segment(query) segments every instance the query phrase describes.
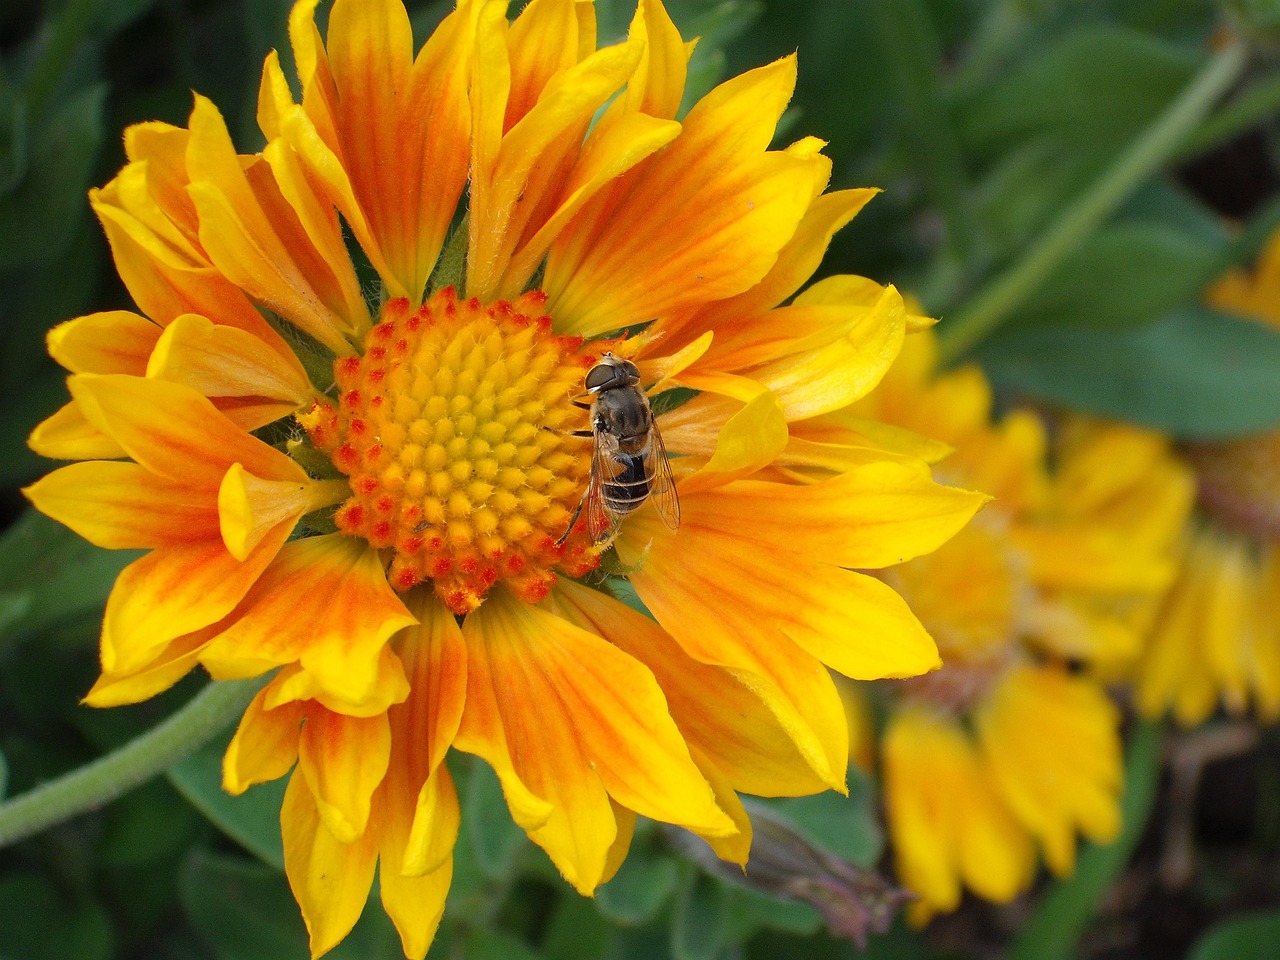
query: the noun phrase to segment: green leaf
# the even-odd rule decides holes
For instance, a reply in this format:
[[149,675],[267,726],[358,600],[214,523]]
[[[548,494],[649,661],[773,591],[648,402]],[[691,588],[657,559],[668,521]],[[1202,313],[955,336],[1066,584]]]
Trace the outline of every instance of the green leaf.
[[675,907],[671,928],[671,945],[675,960],[715,960],[724,949],[728,941],[729,917],[728,889],[722,884],[702,872],[692,872],[688,881],[681,888]]
[[1070,32],[1048,46],[1028,46],[1026,63],[1002,80],[981,91],[961,110],[961,126],[971,149],[980,156],[997,157],[1013,144],[1049,135],[1079,156],[1106,152],[1122,144],[1157,115],[1190,79],[1200,59],[1154,36],[1110,25],[1090,25]]
[[614,929],[597,909],[599,896],[594,901],[566,891],[557,900],[540,943],[540,952],[545,960],[600,960],[607,956],[617,956],[610,953],[610,945],[614,938]]
[[824,926],[823,918],[815,908],[806,903],[780,900],[760,892],[743,887],[733,886],[729,891],[729,938],[735,942],[746,940],[762,930],[769,929],[807,937],[814,934]]
[[597,890],[595,903],[600,912],[614,922],[629,925],[639,925],[653,921],[675,891],[679,881],[680,870],[675,860],[655,849],[632,851],[612,879]]
[[1183,308],[1141,328],[1121,330],[1047,329],[1015,334],[989,343],[979,356],[995,384],[1007,390],[1024,393],[1071,408],[1137,422],[1185,438],[1221,438],[1263,431],[1280,423],[1280,333],[1253,322],[1199,308]]
[[1188,960],[1272,960],[1276,955],[1280,939],[1280,911],[1270,911],[1249,916],[1229,918],[1218,923],[1195,943],[1188,954]]
[[539,960],[539,954],[518,939],[504,933],[484,931],[471,938],[466,947],[464,954],[465,960]]
[[103,112],[106,86],[94,85],[80,91],[59,106],[45,122],[33,129],[29,163],[25,176],[13,189],[0,197],[0,271],[52,261],[63,251],[88,213],[85,196],[104,135]]
[[[188,919],[221,960],[308,960],[310,954],[305,924],[283,873],[269,866],[242,858],[196,849],[183,864],[179,881],[180,900]],[[377,903],[367,907],[353,931],[326,956],[332,960],[399,960],[404,956],[393,926]]]
[[97,611],[104,602],[120,570],[139,555],[137,551],[109,551],[93,546],[68,529],[30,509],[0,539],[0,608],[6,612],[0,619],[0,653],[20,640]]
[[15,87],[0,73],[0,198],[12,190],[26,174],[29,132],[25,104]]
[[115,870],[144,866],[163,861],[175,861],[191,840],[199,819],[190,806],[164,780],[156,779],[143,784],[121,797],[103,810],[102,833],[96,848],[96,859],[105,867]]
[[97,35],[104,36],[116,33],[125,28],[149,12],[156,4],[158,0],[111,0],[111,3],[98,3],[94,11],[93,29]]
[[1014,255],[1050,217],[1088,185],[1179,93],[1195,71],[1199,59],[1156,37],[1114,26],[1089,25],[1045,44],[1028,44],[1025,63],[994,84],[984,86],[959,109],[959,124],[966,151],[978,169],[977,200],[981,221],[987,226],[996,259]]
[[512,821],[498,778],[485,762],[471,762],[466,776],[462,808],[476,859],[486,875],[492,878],[508,877],[515,867],[518,857],[528,843],[525,833]]
[[1224,236],[1216,243],[1206,243],[1176,228],[1161,223],[1127,221],[1106,226],[1068,257],[1019,310],[1018,328],[1033,326],[1118,327],[1143,325],[1188,302],[1194,302],[1205,285],[1217,274],[1227,242]]
[[222,789],[221,759],[230,739],[229,735],[218,738],[167,771],[168,779],[178,791],[210,821],[226,834],[265,863],[277,869],[283,869],[284,861],[279,819],[287,777],[252,787],[240,796],[233,796]]
[[301,915],[283,875],[277,870],[242,858],[197,850],[186,859],[179,877],[179,894],[186,916],[221,960],[308,960],[307,934]]
[[0,942],[4,956],[26,960],[63,960],[73,957],[77,960],[108,960],[114,953],[110,924],[103,910],[92,902],[70,903],[50,880],[32,873],[13,873],[0,878]]

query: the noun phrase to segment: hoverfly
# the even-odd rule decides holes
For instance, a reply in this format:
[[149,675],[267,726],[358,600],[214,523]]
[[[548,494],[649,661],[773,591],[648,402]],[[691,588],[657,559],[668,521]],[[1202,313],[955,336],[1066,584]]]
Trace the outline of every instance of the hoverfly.
[[676,531],[680,521],[679,503],[664,445],[647,398],[639,383],[639,371],[634,362],[605,353],[585,376],[585,396],[594,397],[589,404],[575,398],[572,403],[590,411],[591,430],[573,432],[573,436],[590,437],[594,441],[588,486],[557,544],[564,544],[585,508],[589,535],[597,544],[611,539],[622,519],[651,497],[667,527]]

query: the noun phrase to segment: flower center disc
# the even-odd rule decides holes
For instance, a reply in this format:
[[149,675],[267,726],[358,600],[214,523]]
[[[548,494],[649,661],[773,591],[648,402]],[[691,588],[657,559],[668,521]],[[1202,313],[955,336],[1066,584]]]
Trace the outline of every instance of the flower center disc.
[[319,402],[299,419],[314,444],[349,478],[352,494],[334,513],[338,529],[390,554],[388,581],[401,592],[428,581],[455,614],[473,611],[494,584],[503,580],[519,597],[534,604],[544,598],[555,580],[554,567],[578,577],[598,562],[585,535],[574,535],[562,546],[556,546],[588,481],[590,441],[565,435],[586,425],[585,413],[569,401],[582,390],[582,376],[595,358],[579,353],[581,339],[553,336],[541,291],[485,306],[473,299],[461,303],[451,287],[435,294],[415,312],[404,299],[389,301],[365,339],[363,354],[336,360],[337,403]]

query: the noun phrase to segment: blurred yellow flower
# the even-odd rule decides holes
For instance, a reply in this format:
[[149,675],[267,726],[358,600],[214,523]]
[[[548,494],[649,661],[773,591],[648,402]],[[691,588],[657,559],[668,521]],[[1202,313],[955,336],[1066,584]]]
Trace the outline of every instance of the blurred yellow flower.
[[[1191,445],[1185,451],[1197,475],[1200,511],[1185,535],[1178,578],[1156,620],[1147,645],[1135,668],[1138,708],[1149,717],[1169,712],[1182,726],[1193,726],[1207,719],[1219,706],[1238,716],[1252,707],[1259,718],[1272,722],[1280,718],[1280,604],[1280,431],[1229,441]],[[1209,289],[1207,300],[1217,309],[1256,320],[1280,330],[1280,235],[1273,235],[1252,269],[1234,267]]]
[[[578,890],[589,895],[623,861],[637,814],[689,828],[734,862],[746,861],[751,828],[736,791],[785,796],[844,788],[848,726],[827,667],[859,679],[912,676],[937,667],[937,647],[896,592],[865,572],[931,551],[966,523],[983,497],[936,483],[923,459],[816,439],[889,368],[913,319],[895,289],[844,275],[805,286],[834,235],[874,191],[825,192],[831,166],[815,139],[768,149],[795,82],[793,56],[721,83],[677,122],[690,50],[657,0],[642,1],[625,42],[598,48],[590,2],[533,0],[509,23],[502,4],[462,0],[415,55],[408,16],[398,0],[337,0],[321,37],[312,0],[299,0],[288,21],[301,94],[297,102],[273,52],[263,68],[257,118],[267,142],[260,154],[238,155],[215,105],[197,96],[187,129],[146,122],[126,132],[127,166],[91,198],[139,313],[120,311],[72,319],[50,334],[50,353],[70,371],[71,402],[32,434],[35,450],[74,462],[26,489],[35,506],[103,547],[149,550],[122,573],[108,602],[101,643],[102,675],[86,699],[101,706],[138,701],[168,687],[198,663],[219,679],[276,673],[246,712],[224,761],[225,786],[234,792],[293,771],[281,814],[287,870],[318,956],[351,930],[379,868],[381,897],[411,958],[427,953],[450,881],[459,804],[443,757],[450,746],[482,757],[498,772],[512,815]],[[603,543],[571,519],[594,470],[581,397],[585,375],[607,350],[638,365],[641,383],[702,392],[657,419],[677,478],[682,523],[674,533],[650,503],[626,518],[611,545],[652,619],[597,589]],[[357,264],[377,275],[381,296],[369,304]]]
[[921,898],[908,909],[916,923],[957,907],[964,889],[1002,903],[1027,889],[1034,877],[1038,848],[1051,871],[1062,876],[1074,869],[1078,833],[1105,842],[1118,832],[1122,772],[1119,715],[1100,679],[1131,662],[1155,605],[1174,574],[1175,543],[1190,507],[1192,480],[1162,438],[1127,426],[1078,421],[1062,424],[1050,445],[1043,420],[1028,410],[1014,410],[993,423],[991,389],[976,366],[936,374],[932,333],[909,337],[898,361],[878,388],[852,409],[855,413],[944,441],[954,448],[936,467],[941,477],[994,494],[994,499],[971,524],[938,551],[880,573],[906,598],[937,641],[945,665],[932,675],[854,691],[883,699],[886,717],[880,750],[887,817],[900,879]]

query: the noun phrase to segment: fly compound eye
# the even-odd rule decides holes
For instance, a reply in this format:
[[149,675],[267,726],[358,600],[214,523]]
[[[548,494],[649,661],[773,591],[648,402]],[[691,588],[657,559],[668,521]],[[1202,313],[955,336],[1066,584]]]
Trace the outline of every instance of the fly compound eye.
[[598,363],[588,372],[585,379],[585,386],[588,391],[600,390],[614,383],[617,373],[615,366],[609,363]]
[[618,362],[618,369],[617,374],[619,379],[631,384],[639,383],[640,373],[636,364],[629,360],[622,360]]

